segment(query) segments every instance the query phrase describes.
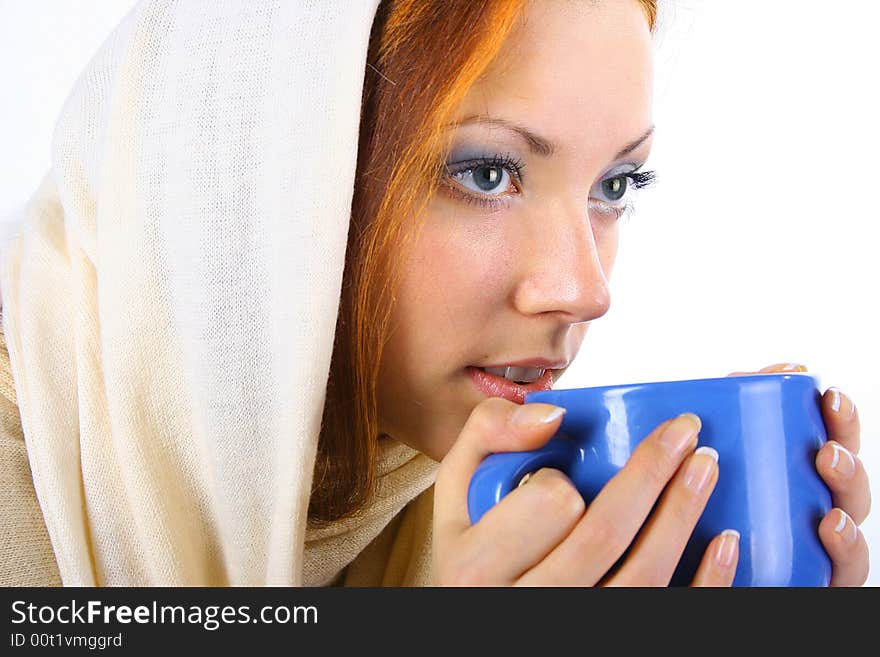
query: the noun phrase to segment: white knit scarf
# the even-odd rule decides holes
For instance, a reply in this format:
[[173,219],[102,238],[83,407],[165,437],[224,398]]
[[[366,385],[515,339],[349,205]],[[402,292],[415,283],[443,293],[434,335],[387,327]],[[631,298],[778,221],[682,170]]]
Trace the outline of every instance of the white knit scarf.
[[336,322],[355,172],[361,96],[368,40],[378,0],[143,0],[118,26],[76,83],[55,129],[52,169],[29,204],[17,238],[2,253],[3,320],[35,487],[64,585],[291,585],[328,583],[410,500],[432,484],[437,463],[399,443],[385,442],[379,498],[357,519],[307,534],[307,508]]

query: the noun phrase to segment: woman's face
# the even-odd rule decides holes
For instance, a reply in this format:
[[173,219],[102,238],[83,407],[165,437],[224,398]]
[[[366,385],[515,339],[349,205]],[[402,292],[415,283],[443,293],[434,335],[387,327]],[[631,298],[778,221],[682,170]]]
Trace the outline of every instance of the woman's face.
[[[446,180],[428,206],[420,238],[405,264],[393,316],[393,330],[379,369],[379,430],[440,461],[451,447],[473,408],[486,396],[504,396],[520,403],[526,391],[549,386],[563,373],[577,353],[591,321],[605,314],[610,306],[609,281],[618,245],[618,211],[628,204],[637,174],[632,173],[649,158],[652,94],[651,36],[645,15],[636,1],[618,2],[532,2],[491,69],[469,93],[457,112]],[[511,385],[479,369],[523,363],[551,371],[531,386]],[[509,372],[520,381],[538,373]]]

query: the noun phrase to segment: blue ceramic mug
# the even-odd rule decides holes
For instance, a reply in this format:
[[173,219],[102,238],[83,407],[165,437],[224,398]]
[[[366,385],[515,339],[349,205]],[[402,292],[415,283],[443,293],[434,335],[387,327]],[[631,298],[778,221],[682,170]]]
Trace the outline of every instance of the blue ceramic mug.
[[830,493],[815,469],[815,455],[827,439],[820,408],[819,379],[812,373],[768,373],[745,376],[645,383],[544,391],[527,394],[525,401],[553,404],[567,409],[557,434],[540,449],[527,452],[496,453],[484,459],[473,475],[468,490],[468,509],[472,524],[517,486],[524,476],[546,466],[564,471],[588,503],[626,462],[637,444],[664,421],[685,412],[694,412],[703,420],[698,444],[713,447],[719,454],[718,482],[679,562],[670,585],[689,585],[711,539],[727,528],[738,530],[741,538],[734,586],[828,586],[832,565],[818,538],[818,522],[832,509]]

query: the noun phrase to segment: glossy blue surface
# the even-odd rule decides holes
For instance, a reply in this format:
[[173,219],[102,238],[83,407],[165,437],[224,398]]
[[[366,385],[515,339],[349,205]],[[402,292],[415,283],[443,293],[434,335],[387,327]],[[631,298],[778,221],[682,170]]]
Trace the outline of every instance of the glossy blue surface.
[[635,446],[663,421],[689,411],[698,414],[703,422],[698,444],[712,446],[719,454],[719,479],[670,584],[689,585],[710,539],[729,527],[740,531],[740,552],[734,586],[828,586],[832,566],[818,538],[818,523],[831,508],[831,497],[815,468],[815,455],[827,438],[820,410],[821,393],[817,376],[809,373],[771,374],[647,383],[537,392],[527,395],[526,402],[551,403],[568,409],[557,434],[541,449],[529,452],[491,454],[477,469],[468,488],[468,508],[472,524],[513,489],[524,475],[546,466],[563,470],[588,502],[627,461]]

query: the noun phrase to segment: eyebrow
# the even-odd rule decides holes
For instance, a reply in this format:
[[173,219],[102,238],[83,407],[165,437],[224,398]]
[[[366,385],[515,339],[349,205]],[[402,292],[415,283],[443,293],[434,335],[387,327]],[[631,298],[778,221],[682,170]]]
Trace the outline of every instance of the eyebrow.
[[[559,148],[555,142],[539,135],[525,127],[513,123],[503,118],[474,115],[448,125],[452,127],[469,123],[477,123],[494,125],[502,127],[519,135],[526,143],[532,153],[546,157],[552,156]],[[643,135],[627,145],[617,153],[613,159],[618,159],[623,157],[635,150],[654,132],[655,126],[651,125]]]

